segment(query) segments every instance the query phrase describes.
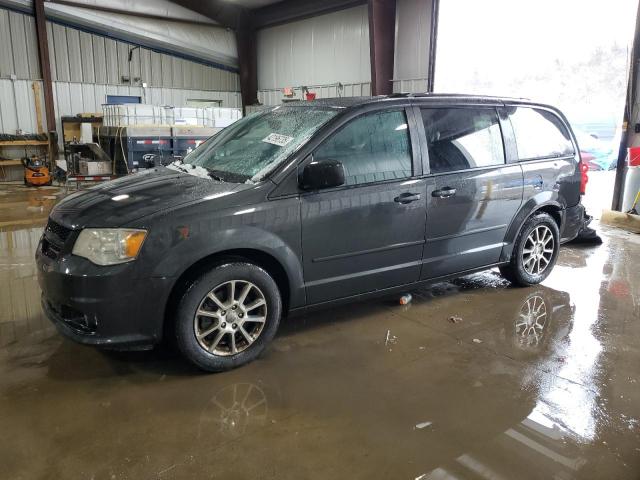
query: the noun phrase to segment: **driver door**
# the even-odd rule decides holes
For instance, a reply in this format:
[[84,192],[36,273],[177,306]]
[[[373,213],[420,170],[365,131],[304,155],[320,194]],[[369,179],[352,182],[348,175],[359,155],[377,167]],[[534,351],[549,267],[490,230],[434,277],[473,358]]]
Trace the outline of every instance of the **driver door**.
[[313,162],[332,160],[341,162],[345,171],[345,185],[301,194],[302,246],[306,293],[309,305],[414,282],[419,280],[425,234],[426,210],[424,180],[414,177],[422,172],[419,165],[419,148],[405,110],[401,109],[378,111],[356,117],[341,127],[318,147],[313,154]]

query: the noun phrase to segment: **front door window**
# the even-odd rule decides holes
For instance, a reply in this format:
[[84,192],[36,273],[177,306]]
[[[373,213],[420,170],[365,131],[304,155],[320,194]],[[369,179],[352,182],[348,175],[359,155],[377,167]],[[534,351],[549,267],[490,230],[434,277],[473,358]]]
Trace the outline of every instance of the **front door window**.
[[321,145],[314,154],[314,161],[335,160],[342,162],[345,172],[345,185],[352,185],[406,178],[412,175],[412,156],[406,116],[404,111],[386,111],[368,114],[351,121]]

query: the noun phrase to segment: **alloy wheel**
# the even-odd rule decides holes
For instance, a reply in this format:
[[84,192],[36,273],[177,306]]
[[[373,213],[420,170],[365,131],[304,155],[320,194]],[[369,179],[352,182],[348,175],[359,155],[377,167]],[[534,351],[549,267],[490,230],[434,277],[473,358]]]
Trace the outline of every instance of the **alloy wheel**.
[[224,356],[234,355],[245,350],[255,342],[264,328],[267,316],[267,303],[263,292],[253,283],[243,280],[231,280],[214,287],[202,300],[194,316],[194,332],[199,345],[208,352],[215,355]]
[[551,262],[554,254],[555,242],[551,229],[545,225],[539,225],[531,231],[525,242],[522,254],[522,258],[523,266],[526,272],[531,275],[538,275],[544,272]]

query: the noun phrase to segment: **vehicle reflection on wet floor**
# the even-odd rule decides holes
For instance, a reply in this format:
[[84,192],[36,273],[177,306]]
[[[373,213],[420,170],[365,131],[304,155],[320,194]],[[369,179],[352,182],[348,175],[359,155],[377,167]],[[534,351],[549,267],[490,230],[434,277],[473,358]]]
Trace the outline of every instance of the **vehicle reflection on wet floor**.
[[492,271],[414,291],[412,304],[398,307],[393,300],[383,299],[322,311],[286,320],[274,344],[254,363],[224,374],[203,375],[166,350],[131,353],[100,352],[62,339],[41,313],[33,257],[48,206],[44,205],[34,224],[5,225],[0,232],[0,449],[1,478],[292,478],[518,479],[638,478],[640,474],[639,302],[638,237],[610,229],[604,230],[604,243],[601,247],[565,246],[553,273],[540,287],[513,289]]

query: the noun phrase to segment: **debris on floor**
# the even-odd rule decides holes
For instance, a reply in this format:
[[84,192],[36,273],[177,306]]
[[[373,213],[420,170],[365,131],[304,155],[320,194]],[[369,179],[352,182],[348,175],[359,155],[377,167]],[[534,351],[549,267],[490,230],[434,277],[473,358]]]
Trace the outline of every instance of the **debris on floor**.
[[594,218],[585,211],[583,221],[583,225],[578,234],[571,242],[577,244],[583,244],[598,245],[602,244],[602,238],[597,234],[596,230],[588,226]]
[[571,243],[578,244],[585,244],[598,245],[602,244],[602,239],[593,228],[588,227],[584,227],[579,233],[577,237]]
[[471,340],[475,343],[479,344],[483,342],[483,341],[477,338],[473,338],[475,339]]
[[400,305],[408,305],[412,300],[412,295],[408,293],[400,297],[399,302]]
[[449,319],[450,322],[456,324],[454,323],[459,323],[463,321],[464,320],[460,317],[456,316],[450,316]]
[[390,344],[395,344],[397,340],[397,338],[395,335],[391,335],[390,330],[387,330],[387,332],[385,340],[385,346],[387,346]]
[[416,424],[415,427],[417,429],[423,429],[432,425],[432,422],[430,421],[426,421]]

